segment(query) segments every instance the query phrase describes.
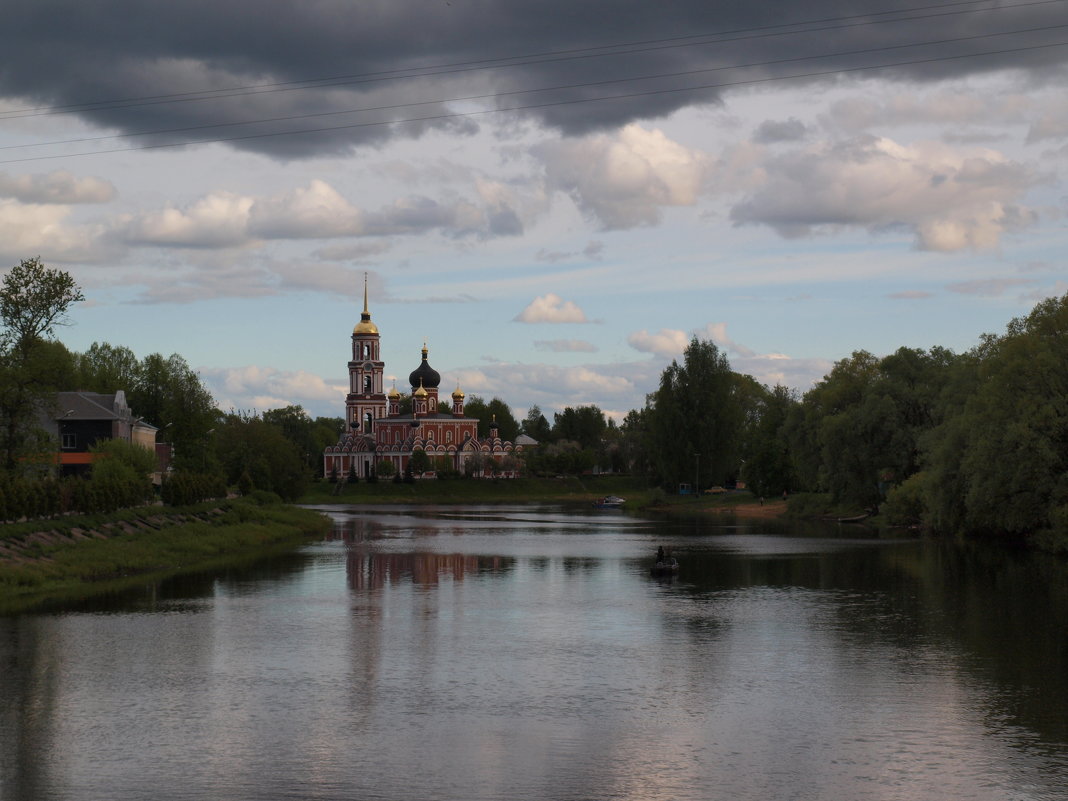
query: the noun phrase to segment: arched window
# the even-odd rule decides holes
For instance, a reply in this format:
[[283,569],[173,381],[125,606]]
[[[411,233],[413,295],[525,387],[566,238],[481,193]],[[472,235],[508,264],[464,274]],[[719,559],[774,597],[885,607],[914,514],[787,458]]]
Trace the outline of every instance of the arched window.
[[369,395],[372,391],[372,375],[364,375],[364,393]]

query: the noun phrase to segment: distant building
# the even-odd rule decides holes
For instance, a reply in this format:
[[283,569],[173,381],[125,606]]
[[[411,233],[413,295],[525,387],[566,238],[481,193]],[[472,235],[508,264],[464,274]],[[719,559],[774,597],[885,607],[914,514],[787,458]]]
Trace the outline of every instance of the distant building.
[[516,476],[514,467],[506,468],[506,456],[521,453],[522,447],[500,439],[495,422],[491,424],[489,437],[480,439],[478,435],[478,419],[464,415],[465,394],[458,385],[444,404],[439,404],[440,374],[428,363],[428,350],[424,342],[421,362],[409,376],[412,393],[412,412],[402,414],[400,410],[401,393],[394,386],[387,392],[384,386],[385,363],[381,358],[379,331],[369,314],[365,279],[363,313],[352,334],[352,359],[348,362],[349,390],[346,399],[346,428],[336,445],[327,447],[324,453],[324,474],[345,478],[352,471],[361,478],[371,475],[380,461],[389,461],[399,474],[405,471],[414,452],[424,450],[434,463],[447,462],[450,468],[464,473],[474,457],[479,457],[479,474],[486,473],[484,466],[492,459],[494,475]]
[[53,407],[41,415],[40,424],[45,431],[54,437],[59,447],[56,460],[61,476],[89,472],[94,456],[89,449],[102,439],[122,439],[156,452],[157,458],[166,457],[159,470],[165,470],[169,459],[169,446],[163,455],[156,442],[157,428],[135,417],[126,403],[124,391],[120,390],[114,393],[101,393],[74,391],[56,393]]

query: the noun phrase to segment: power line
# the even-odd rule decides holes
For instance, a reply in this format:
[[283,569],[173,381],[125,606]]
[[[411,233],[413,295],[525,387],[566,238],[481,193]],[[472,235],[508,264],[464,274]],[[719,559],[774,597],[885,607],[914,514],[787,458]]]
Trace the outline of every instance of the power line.
[[822,70],[784,76],[766,77],[666,89],[651,90],[598,97],[552,101],[477,111],[448,113],[384,121],[353,123],[344,125],[250,134],[177,142],[150,144],[135,147],[117,148],[74,154],[39,156],[0,160],[0,164],[16,163],[179,147],[200,144],[209,144],[288,136],[303,135],[407,123],[467,118],[502,113],[643,97],[718,89],[870,71],[1032,51],[1067,46],[1068,41],[1062,41],[975,53],[907,60],[870,65]]
[[[314,89],[453,74],[551,63],[569,60],[597,58],[773,37],[824,32],[847,28],[1007,10],[1063,3],[1068,0],[1041,0],[983,8],[959,8],[975,5],[983,0],[959,0],[955,2],[855,15],[816,19],[718,32],[604,45],[568,50],[552,51],[491,59],[450,63],[405,69],[260,84],[163,95],[147,96],[11,110],[0,113],[0,120],[63,114],[72,114],[184,102],[195,102],[269,93]],[[932,14],[918,14],[926,11],[937,11]]]
[[735,64],[682,71],[535,88],[519,89],[495,93],[428,100],[286,116],[132,132],[26,144],[0,146],[0,150],[9,150],[93,142],[170,134],[282,122],[379,111],[389,111],[420,106],[485,100],[511,96],[605,86],[617,84],[685,77],[728,70],[767,67],[820,59],[832,59],[905,49],[952,44],[968,41],[1054,30],[1068,27],[1067,23],[1059,26],[1047,26],[952,38],[890,45],[883,47],[834,52],[757,62]]

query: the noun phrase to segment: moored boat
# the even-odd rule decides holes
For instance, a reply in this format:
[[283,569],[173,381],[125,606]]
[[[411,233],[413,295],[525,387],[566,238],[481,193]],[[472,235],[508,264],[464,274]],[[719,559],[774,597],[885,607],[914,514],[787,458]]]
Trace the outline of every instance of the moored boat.
[[625,503],[625,499],[614,495],[610,495],[599,499],[594,502],[594,506],[598,508],[611,508],[620,507]]

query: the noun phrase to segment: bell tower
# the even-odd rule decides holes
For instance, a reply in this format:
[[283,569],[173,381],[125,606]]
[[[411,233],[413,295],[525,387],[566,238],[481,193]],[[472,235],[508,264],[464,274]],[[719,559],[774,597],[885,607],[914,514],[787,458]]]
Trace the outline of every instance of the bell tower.
[[352,358],[348,365],[349,373],[349,392],[346,399],[346,421],[350,432],[374,436],[374,421],[386,415],[387,400],[383,384],[384,364],[380,357],[380,336],[376,325],[372,322],[368,306],[367,276],[365,272],[364,281],[364,304],[360,322],[354,327],[352,335]]

